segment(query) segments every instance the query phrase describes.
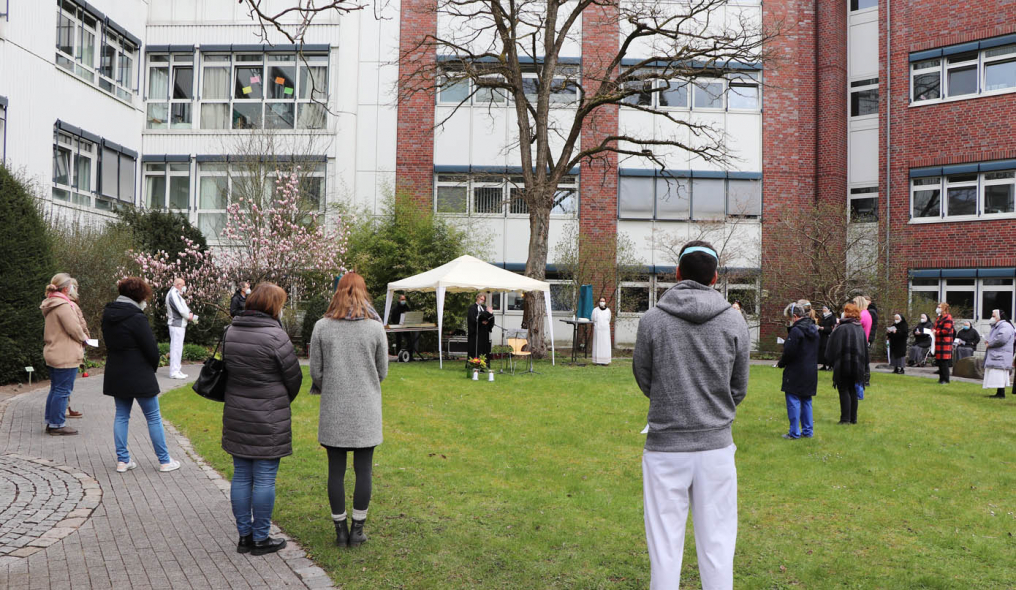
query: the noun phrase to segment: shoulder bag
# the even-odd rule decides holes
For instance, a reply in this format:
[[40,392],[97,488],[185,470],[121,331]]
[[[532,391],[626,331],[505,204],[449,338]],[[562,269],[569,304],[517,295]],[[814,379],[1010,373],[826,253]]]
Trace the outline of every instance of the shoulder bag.
[[[227,377],[225,361],[225,349],[224,340],[228,329],[227,325],[212,356],[205,361],[200,371],[199,376],[191,387],[197,394],[206,399],[218,402],[224,402]],[[221,345],[222,351],[222,359],[215,358]]]

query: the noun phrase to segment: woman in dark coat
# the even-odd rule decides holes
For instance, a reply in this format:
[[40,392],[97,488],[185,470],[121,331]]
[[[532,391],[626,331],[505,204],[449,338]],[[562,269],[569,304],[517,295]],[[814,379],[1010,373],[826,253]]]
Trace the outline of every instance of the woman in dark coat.
[[783,353],[777,365],[784,369],[783,375],[782,390],[785,394],[788,416],[790,424],[789,432],[783,435],[784,439],[812,438],[813,431],[812,397],[816,394],[819,335],[818,330],[809,314],[802,305],[795,303],[785,308],[785,315],[793,322],[784,345]]
[[931,345],[932,341],[930,334],[924,332],[932,330],[933,325],[929,320],[927,314],[921,313],[919,322],[912,331],[914,338],[914,342],[909,351],[909,362],[911,366],[918,365],[923,366]]
[[894,324],[886,329],[889,342],[890,363],[893,367],[893,374],[904,374],[904,370],[907,353],[907,345],[909,334],[907,320],[900,314],[895,314],[894,319]]
[[136,400],[146,417],[150,438],[160,463],[159,472],[175,471],[181,464],[171,458],[167,448],[158,399],[160,390],[155,373],[159,363],[159,350],[144,310],[152,293],[151,287],[140,277],[127,277],[118,282],[119,297],[105,307],[102,319],[103,339],[107,349],[107,355],[102,393],[113,397],[116,405],[114,424],[114,440],[117,457],[117,472],[122,473],[137,467],[137,463],[131,460],[127,445],[129,419],[133,404]]
[[836,317],[832,312],[828,306],[823,306],[821,315],[819,318],[817,327],[819,334],[819,348],[818,357],[819,361],[823,363],[822,370],[829,370],[830,367],[826,364],[825,357],[825,353],[829,337],[836,326]]
[[240,539],[236,552],[262,555],[278,551],[286,545],[285,539],[270,538],[269,533],[275,498],[275,481],[281,457],[292,455],[291,405],[302,384],[302,372],[292,344],[278,319],[286,299],[286,293],[274,283],[261,283],[247,298],[244,310],[225,331],[223,351],[227,372],[223,418],[222,448],[233,457],[234,471],[231,489],[231,503]]
[[869,362],[868,343],[860,322],[860,310],[853,302],[845,305],[843,315],[837,327],[833,332],[827,345],[826,362],[833,366],[833,384],[838,390],[841,409],[840,424],[857,424],[857,397],[856,386],[862,383],[867,372]]

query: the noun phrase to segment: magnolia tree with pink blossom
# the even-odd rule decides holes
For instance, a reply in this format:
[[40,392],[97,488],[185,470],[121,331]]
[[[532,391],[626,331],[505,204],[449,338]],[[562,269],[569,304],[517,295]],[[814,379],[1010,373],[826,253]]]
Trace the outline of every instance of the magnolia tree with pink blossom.
[[274,282],[287,291],[290,302],[294,304],[308,295],[327,290],[335,276],[344,272],[348,243],[345,219],[337,215],[329,224],[318,211],[309,212],[300,206],[298,166],[293,172],[278,175],[274,197],[265,203],[237,196],[227,209],[226,223],[220,234],[220,245],[213,251],[202,252],[196,244],[184,238],[185,249],[173,258],[163,250],[155,254],[136,253],[135,260],[142,274],[155,289],[169,289],[176,277],[183,277],[189,286],[185,297],[192,303],[211,306],[228,315],[228,296],[237,284],[246,281],[254,285],[267,281]]

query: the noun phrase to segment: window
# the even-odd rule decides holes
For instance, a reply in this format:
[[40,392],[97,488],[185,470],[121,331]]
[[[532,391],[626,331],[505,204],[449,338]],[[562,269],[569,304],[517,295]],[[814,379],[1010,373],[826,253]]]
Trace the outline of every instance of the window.
[[724,80],[718,80],[700,79],[693,82],[693,104],[695,109],[722,109],[724,106]]
[[1010,214],[1016,212],[1014,197],[1016,193],[1016,171],[1004,171],[1000,172],[991,172],[984,174],[984,204],[983,211],[984,215],[1001,214]]
[[226,164],[212,163],[203,163],[199,165],[197,216],[197,226],[207,238],[217,239],[225,227],[229,197],[229,180],[228,168]]
[[[60,67],[80,78],[125,101],[130,101],[134,90],[134,67],[139,41],[108,26],[102,17],[68,0],[62,0],[58,2],[57,17],[55,63]],[[98,55],[98,66],[95,60]]]
[[931,178],[917,178],[912,181],[912,217],[917,218],[935,218],[941,216],[941,178],[935,177]]
[[[626,82],[624,86],[626,90],[636,91],[636,93],[624,97],[621,101],[625,104],[636,106],[653,106],[654,102],[654,94],[652,91],[655,83],[651,80],[637,80]],[[662,99],[661,100],[661,106],[665,106]],[[661,83],[667,85],[666,80]],[[668,106],[680,106],[676,104]]]
[[7,112],[6,105],[7,103],[5,98],[0,97],[0,164],[5,163],[6,135],[6,119]]
[[689,99],[688,82],[674,79],[670,80],[661,81],[660,85],[663,89],[659,96],[659,102],[661,107],[679,108],[689,108]]
[[[495,216],[516,215],[528,215],[528,207],[523,197],[524,189],[522,177],[515,176],[485,175],[437,174],[435,184],[435,212],[449,214]],[[575,217],[578,210],[578,188],[576,176],[566,176],[561,180],[555,193],[550,215]]]
[[756,75],[751,73],[743,73],[731,77],[727,94],[728,108],[731,110],[757,110],[759,106],[759,88]]
[[946,179],[946,217],[977,215],[977,174],[950,175]]
[[850,10],[853,11],[863,10],[871,8],[876,8],[878,5],[878,0],[850,0]]
[[873,222],[878,220],[878,187],[862,187],[860,188],[851,188],[849,202],[849,219],[853,222]]
[[167,209],[187,211],[190,205],[190,163],[151,163],[145,164],[144,176],[145,186],[144,204],[148,207],[154,209]]
[[976,279],[971,278],[951,279],[945,280],[945,301],[950,305],[950,314],[955,318],[971,318],[975,317],[975,308],[974,308],[976,284]]
[[102,173],[101,184],[101,193],[106,196],[122,200],[134,204],[135,198],[135,184],[136,162],[135,157],[118,149],[114,149],[109,143],[102,147],[102,156],[101,169]]
[[929,100],[936,100],[941,98],[941,59],[931,59],[911,63],[912,89],[912,101],[917,102]]
[[[469,77],[464,77],[460,71],[443,77],[442,81],[437,93],[437,104],[452,106],[507,106],[511,97],[504,89],[485,86]],[[578,69],[571,67],[561,67],[552,79],[549,97],[550,105],[568,105],[577,102],[579,97]],[[539,85],[538,73],[534,71],[523,72],[523,91],[528,101],[535,105],[538,99]],[[497,74],[479,76],[485,80],[491,80],[492,85],[503,79]]]
[[573,312],[575,309],[573,287],[570,282],[550,282],[551,312]]
[[998,309],[1006,313],[1007,317],[1013,318],[1014,282],[1012,278],[983,278],[981,282],[981,307],[979,317],[983,320],[990,320],[993,310]]
[[200,78],[193,53],[148,54],[148,129],[323,129],[326,124],[326,109],[328,74],[328,55],[298,55],[294,53],[225,54],[200,54]]
[[1016,88],[1016,44],[986,50],[983,55],[984,67],[984,75],[983,88],[985,92],[989,92]]
[[651,290],[649,281],[642,281],[638,282],[625,282],[620,285],[618,289],[618,312],[622,314],[634,314],[647,312],[650,306],[650,294]]
[[53,181],[52,196],[54,200],[69,202],[84,206],[92,206],[92,195],[96,190],[97,145],[93,142],[74,135],[58,132],[54,144]]
[[625,83],[625,89],[634,92],[621,100],[623,104],[650,108],[675,109],[741,110],[756,111],[760,108],[760,90],[758,74],[753,72],[734,72],[723,78],[699,78],[694,80],[670,79],[639,79]]
[[851,117],[858,117],[878,114],[879,93],[878,92],[878,78],[855,81],[851,83],[850,100],[850,113]]
[[626,219],[689,220],[708,220],[721,219],[725,216],[754,218],[761,215],[760,180],[697,178],[620,176],[619,181],[619,218]]
[[977,72],[978,52],[974,51],[966,53],[952,55],[947,58],[946,74],[947,90],[947,96],[951,97],[974,94],[978,93],[978,77]]

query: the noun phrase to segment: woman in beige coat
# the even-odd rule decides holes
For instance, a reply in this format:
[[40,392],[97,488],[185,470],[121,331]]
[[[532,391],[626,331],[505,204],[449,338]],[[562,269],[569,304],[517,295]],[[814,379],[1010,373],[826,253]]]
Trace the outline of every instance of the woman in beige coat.
[[83,318],[79,319],[79,312],[74,301],[77,297],[77,289],[73,278],[65,273],[59,273],[52,278],[46,289],[46,297],[40,306],[45,319],[43,355],[48,368],[51,384],[45,410],[46,432],[52,435],[77,435],[78,431],[65,425],[68,400],[73,388],[78,369],[84,359],[83,348],[88,337]]

